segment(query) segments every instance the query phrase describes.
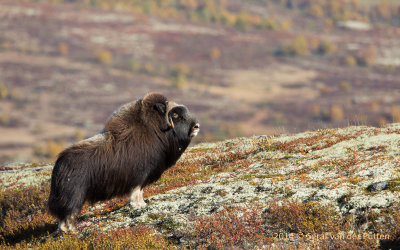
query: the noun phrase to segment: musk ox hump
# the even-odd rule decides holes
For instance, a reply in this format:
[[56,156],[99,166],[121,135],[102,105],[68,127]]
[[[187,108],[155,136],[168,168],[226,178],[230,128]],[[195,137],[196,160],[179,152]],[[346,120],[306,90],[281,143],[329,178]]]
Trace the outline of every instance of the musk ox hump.
[[140,130],[147,129],[152,129],[157,128],[157,130],[165,131],[169,130],[172,126],[168,117],[168,99],[160,93],[153,92],[144,96],[143,99],[125,104],[115,111],[113,113],[108,119],[105,128],[99,132],[102,133],[110,132],[114,135],[120,135],[124,133],[130,133],[134,126],[141,126]]

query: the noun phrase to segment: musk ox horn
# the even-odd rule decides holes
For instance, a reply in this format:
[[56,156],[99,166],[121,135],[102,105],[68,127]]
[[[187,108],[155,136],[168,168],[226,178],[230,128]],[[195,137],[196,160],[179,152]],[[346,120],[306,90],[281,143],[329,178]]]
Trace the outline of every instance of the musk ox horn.
[[160,114],[164,114],[165,116],[165,122],[164,126],[162,126],[161,130],[165,132],[169,130],[170,128],[174,128],[174,124],[172,120],[168,116],[169,111],[177,105],[175,102],[169,102],[164,96],[159,93],[154,92],[146,95],[143,99],[143,103],[146,108],[144,109],[148,109],[151,105],[154,105],[154,107]]
[[169,117],[169,113],[174,107],[178,106],[178,104],[174,102],[169,102],[167,103],[166,114],[166,120],[168,125],[172,128],[174,128],[174,124],[172,119],[173,118]]

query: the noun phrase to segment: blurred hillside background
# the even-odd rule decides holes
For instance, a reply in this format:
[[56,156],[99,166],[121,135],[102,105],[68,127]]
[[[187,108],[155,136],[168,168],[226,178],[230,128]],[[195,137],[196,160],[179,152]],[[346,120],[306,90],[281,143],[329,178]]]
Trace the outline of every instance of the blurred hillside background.
[[120,105],[141,97],[149,91],[159,91],[179,103],[185,104],[201,120],[202,130],[195,142],[212,141],[238,136],[289,133],[321,128],[354,125],[368,125],[379,126],[389,122],[400,122],[400,3],[395,0],[168,0],[23,0],[0,0],[0,165],[17,161],[53,161],[60,150],[72,143],[98,133],[110,113]]

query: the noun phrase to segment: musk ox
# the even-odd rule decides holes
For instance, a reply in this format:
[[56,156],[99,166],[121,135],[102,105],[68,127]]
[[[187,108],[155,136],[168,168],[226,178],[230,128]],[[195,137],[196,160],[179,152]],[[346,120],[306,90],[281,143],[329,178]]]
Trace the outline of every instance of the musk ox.
[[161,174],[167,169],[175,164],[189,144],[192,138],[199,132],[200,126],[198,122],[189,112],[185,106],[168,101],[166,97],[158,93],[149,93],[142,99],[126,104],[113,113],[100,133],[88,139],[79,142],[67,148],[60,153],[57,159],[52,173],[50,194],[48,204],[50,213],[59,218],[59,229],[64,232],[70,230],[76,233],[75,220],[85,201],[92,203],[110,199],[116,196],[122,196],[130,193],[130,205],[137,208],[145,205],[143,198],[143,188],[160,178]]

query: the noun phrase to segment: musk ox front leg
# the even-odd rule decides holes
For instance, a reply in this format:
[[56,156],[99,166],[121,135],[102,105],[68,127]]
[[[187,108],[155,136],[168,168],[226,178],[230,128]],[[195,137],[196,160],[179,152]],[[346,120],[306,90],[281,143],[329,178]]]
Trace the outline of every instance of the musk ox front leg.
[[130,197],[130,206],[134,208],[140,208],[146,206],[146,203],[144,202],[143,195],[143,190],[139,185],[132,190]]

